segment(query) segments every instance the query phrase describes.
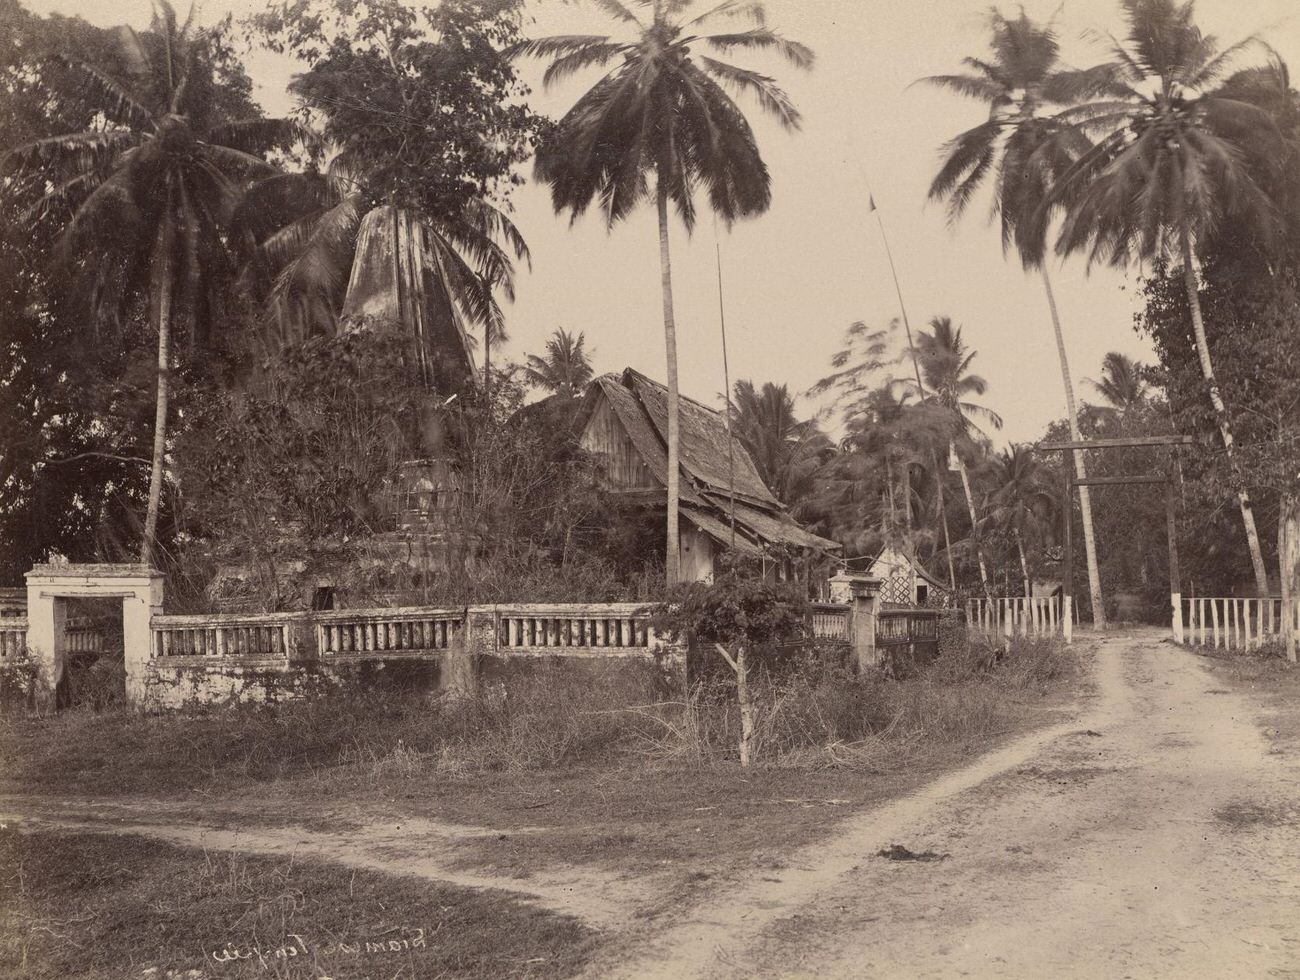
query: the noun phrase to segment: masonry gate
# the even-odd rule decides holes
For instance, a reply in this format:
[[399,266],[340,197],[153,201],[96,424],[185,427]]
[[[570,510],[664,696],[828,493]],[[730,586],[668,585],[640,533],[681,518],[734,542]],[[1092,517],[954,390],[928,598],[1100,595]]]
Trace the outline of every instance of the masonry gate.
[[79,564],[75,565],[38,565],[26,574],[27,592],[27,651],[39,667],[42,687],[51,694],[63,676],[68,651],[67,628],[67,599],[76,598],[120,599],[122,603],[123,643],[128,701],[139,703],[144,700],[143,669],[150,656],[150,621],[153,614],[162,612],[163,576],[145,564]]

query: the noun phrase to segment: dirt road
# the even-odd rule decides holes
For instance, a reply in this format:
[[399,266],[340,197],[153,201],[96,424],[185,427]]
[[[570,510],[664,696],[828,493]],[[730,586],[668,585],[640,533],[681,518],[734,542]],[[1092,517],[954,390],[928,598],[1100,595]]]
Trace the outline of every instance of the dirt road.
[[[1078,720],[1014,744],[903,801],[853,819],[835,839],[796,855],[787,869],[743,882],[617,962],[599,963],[590,974],[641,977],[841,976],[846,977],[1300,977],[1300,765],[1271,751],[1250,705],[1220,687],[1192,656],[1151,631],[1109,637],[1097,646],[1097,695]],[[887,860],[876,853],[892,844],[947,857],[926,862]]]
[[[831,836],[790,855],[783,868],[755,870],[718,887],[665,928],[663,916],[640,919],[636,910],[652,900],[662,909],[664,883],[589,868],[539,869],[522,881],[459,865],[455,844],[465,836],[500,835],[498,830],[409,820],[327,833],[300,827],[219,826],[157,802],[0,801],[0,821],[98,832],[143,834],[203,848],[306,856],[477,888],[491,888],[578,917],[607,935],[606,950],[587,972],[590,977],[1211,977],[1300,977],[1300,760],[1270,748],[1255,706],[1225,689],[1188,653],[1151,631],[1110,636],[1095,645],[1096,692],[1067,723],[1015,740],[913,794],[847,819]],[[896,844],[936,860],[890,860],[877,853]],[[526,836],[542,828],[517,828],[509,832]]]

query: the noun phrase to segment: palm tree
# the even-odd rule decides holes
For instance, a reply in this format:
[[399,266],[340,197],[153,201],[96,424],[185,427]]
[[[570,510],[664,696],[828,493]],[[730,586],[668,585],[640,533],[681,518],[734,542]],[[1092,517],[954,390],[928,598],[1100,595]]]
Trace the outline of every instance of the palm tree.
[[29,180],[46,191],[29,213],[35,220],[66,219],[59,250],[76,285],[87,292],[96,315],[105,315],[141,294],[146,295],[158,335],[155,419],[147,509],[139,560],[148,565],[154,560],[166,448],[174,312],[178,305],[193,309],[204,285],[226,258],[227,235],[233,210],[249,180],[275,172],[257,153],[291,130],[284,121],[261,118],[233,121],[217,118],[210,98],[210,34],[193,28],[193,11],[183,24],[167,0],[157,0],[150,31],[142,36],[124,27],[120,33],[125,61],[133,68],[127,85],[74,58],[62,59],[83,81],[83,93],[103,114],[103,126],[84,132],[43,139],[13,150],[5,161],[22,186]]
[[[599,35],[565,36],[530,40],[517,46],[519,55],[554,58],[543,79],[548,86],[585,68],[616,64],[562,117],[555,137],[540,147],[536,168],[539,178],[550,184],[556,213],[568,210],[575,219],[597,200],[610,227],[628,216],[649,194],[648,174],[655,174],[668,388],[668,443],[666,576],[670,585],[678,580],[679,402],[668,207],[671,200],[689,233],[696,219],[695,190],[702,184],[713,211],[727,222],[765,212],[771,201],[770,177],[746,117],[726,89],[750,95],[789,130],[798,128],[801,118],[788,96],[770,77],[703,55],[703,48],[724,54],[739,49],[772,50],[800,68],[810,68],[814,57],[807,47],[786,39],[764,25],[762,6],[749,0],[725,0],[688,20],[692,0],[638,0],[642,15],[619,0],[598,0],[599,7],[636,35],[630,42]],[[748,18],[755,26],[744,31],[701,35],[705,23],[720,16]]]
[[[969,443],[971,436],[983,436],[974,420],[978,418],[998,430],[1002,427],[1002,419],[997,413],[969,399],[987,393],[987,383],[982,376],[969,373],[969,367],[978,353],[965,345],[960,327],[956,327],[948,316],[936,316],[929,321],[930,332],[919,331],[916,338],[915,350],[929,397],[950,414],[955,431],[964,435]],[[949,454],[960,474],[967,503],[973,535],[978,535],[979,523],[966,464],[958,450],[955,436],[949,439]],[[989,582],[984,555],[976,539],[975,549],[983,587],[988,590]]]
[[902,547],[909,555],[914,553],[917,538],[926,535],[916,520],[912,471],[914,467],[923,466],[931,448],[952,437],[952,416],[935,403],[911,401],[910,386],[899,381],[890,380],[866,393],[846,414],[845,423],[848,433],[843,448],[864,458],[872,464],[866,469],[885,472],[884,495],[886,506],[881,515],[881,531],[887,543]]
[[[1180,257],[1200,365],[1226,451],[1232,456],[1233,438],[1228,410],[1215,379],[1200,302],[1193,245],[1227,217],[1266,236],[1273,221],[1273,204],[1252,178],[1243,149],[1243,134],[1253,131],[1255,136],[1277,132],[1274,121],[1265,109],[1213,91],[1235,56],[1258,39],[1250,38],[1221,50],[1215,38],[1203,35],[1193,20],[1193,3],[1176,0],[1121,0],[1129,26],[1125,43],[1111,37],[1111,60],[1095,70],[1099,99],[1061,112],[1059,119],[1097,141],[1061,177],[1049,203],[1064,207],[1065,219],[1057,244],[1058,253],[1087,252],[1089,263],[1104,261],[1117,266],[1173,254]],[[1237,495],[1259,593],[1268,595],[1267,578],[1250,498],[1243,488]]]
[[1047,489],[1041,464],[1030,446],[1013,444],[991,460],[993,489],[990,495],[986,521],[1010,534],[1016,542],[1026,596],[1031,595],[1031,578],[1025,548],[1026,539],[1033,543],[1042,542],[1045,515],[1049,513],[1054,499]]
[[817,426],[815,420],[798,420],[795,414],[794,401],[786,385],[767,382],[758,389],[750,380],[739,380],[733,387],[733,427],[738,439],[748,452],[765,484],[775,496],[797,513],[811,490],[813,475],[832,450],[830,442]]
[[1149,386],[1144,365],[1119,352],[1111,351],[1104,356],[1100,382],[1088,380],[1090,385],[1104,398],[1111,413],[1120,417],[1145,404],[1149,396]]
[[[1023,13],[1012,21],[995,11],[990,15],[991,59],[965,58],[970,73],[934,76],[922,80],[989,105],[989,119],[955,137],[944,148],[944,163],[930,186],[930,198],[948,200],[950,220],[956,223],[981,185],[991,180],[995,183],[994,214],[999,218],[1004,253],[1014,244],[1025,268],[1038,268],[1044,284],[1062,378],[1071,440],[1080,441],[1078,413],[1061,323],[1051,280],[1042,258],[1044,249],[1041,206],[1055,177],[1066,169],[1086,143],[1070,128],[1046,113],[1048,107],[1065,107],[1091,91],[1092,73],[1069,71],[1059,62],[1059,42],[1053,27],[1036,24]],[[1079,488],[1091,602],[1097,626],[1105,626],[1089,488]],[[1072,451],[1073,466],[1079,479],[1087,477],[1083,452]]]
[[525,374],[529,383],[569,399],[580,397],[593,376],[593,370],[588,353],[585,348],[585,334],[580,332],[575,336],[562,328],[557,328],[547,342],[545,357],[528,355]]

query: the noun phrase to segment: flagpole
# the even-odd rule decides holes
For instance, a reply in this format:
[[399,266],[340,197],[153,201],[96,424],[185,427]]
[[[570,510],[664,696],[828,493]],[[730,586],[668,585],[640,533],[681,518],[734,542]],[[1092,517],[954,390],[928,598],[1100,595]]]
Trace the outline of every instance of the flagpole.
[[730,550],[735,551],[735,475],[734,452],[731,421],[732,409],[725,321],[725,311],[720,244],[715,213],[714,218],[715,246],[722,355],[724,371],[725,427],[728,445],[729,492]]
[[869,210],[875,214],[894,284],[906,333],[920,398],[925,399],[925,391],[914,344],[912,332],[888,238],[883,223],[880,210],[874,200],[874,194],[869,191]]
[[[923,401],[926,396],[917,354],[896,268],[880,211],[874,199],[874,194],[869,191],[869,209],[875,215],[891,272],[907,336],[909,351],[913,365],[919,396]],[[950,587],[956,593],[955,569],[952,557],[952,549],[945,505],[942,480],[939,470],[937,454],[932,448],[931,455],[936,472],[935,479],[942,519],[945,543],[945,549],[950,579]]]

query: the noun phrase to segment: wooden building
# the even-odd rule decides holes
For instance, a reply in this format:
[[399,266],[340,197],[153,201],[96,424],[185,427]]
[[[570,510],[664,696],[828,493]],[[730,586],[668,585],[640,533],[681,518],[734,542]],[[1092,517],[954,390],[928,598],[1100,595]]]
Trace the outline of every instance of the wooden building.
[[[774,577],[790,577],[839,550],[838,544],[803,529],[764,484],[744,446],[733,438],[729,460],[727,426],[722,414],[684,396],[680,400],[680,511],[681,571],[684,581],[705,581],[713,575],[715,559],[731,545],[733,514],[736,551],[768,561]],[[621,375],[608,374],[593,381],[587,390],[580,426],[580,445],[597,460],[608,487],[638,507],[666,509],[667,461],[667,391],[665,387],[628,367]]]
[[913,556],[896,547],[886,546],[868,562],[859,562],[865,574],[881,580],[880,599],[884,606],[945,608],[953,605],[954,597],[949,586],[934,576]]

